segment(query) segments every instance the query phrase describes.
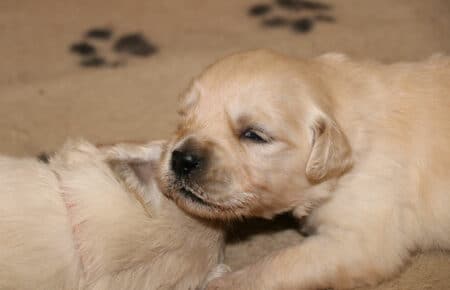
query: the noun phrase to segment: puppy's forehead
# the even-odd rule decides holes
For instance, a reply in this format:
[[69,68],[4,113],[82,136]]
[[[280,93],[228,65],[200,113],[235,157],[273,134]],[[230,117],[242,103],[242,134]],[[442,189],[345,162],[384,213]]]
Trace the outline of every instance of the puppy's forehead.
[[203,124],[211,127],[220,124],[249,124],[253,121],[264,120],[269,120],[274,115],[278,115],[285,111],[284,107],[290,96],[294,94],[285,86],[283,81],[278,81],[274,79],[267,81],[262,78],[255,77],[248,81],[232,80],[218,87],[204,86],[199,82],[200,93],[197,101],[188,114],[192,123]]
[[253,51],[235,54],[224,58],[207,68],[202,74],[199,79],[205,88],[208,87],[212,89],[219,88],[223,89],[224,85],[231,86],[246,83],[250,83],[264,79],[274,79],[285,76],[294,72],[293,67],[294,60],[285,56],[266,50],[257,50]]
[[269,51],[255,51],[229,56],[219,61],[208,68],[195,82],[198,92],[198,101],[200,106],[204,106],[212,110],[218,109],[235,104],[242,106],[258,104],[259,103],[264,106],[273,99],[294,94],[293,90],[299,87],[295,85],[301,81],[301,74],[298,66],[295,61]]
[[[275,118],[286,117],[290,115],[290,111],[298,106],[292,103],[300,100],[292,96],[299,96],[304,84],[302,75],[307,72],[307,65],[292,59],[267,51],[254,51],[235,55],[224,58],[211,66],[195,80],[190,91],[185,99],[191,100],[191,106],[186,110],[189,121],[190,127],[215,127],[232,122],[237,123],[244,115],[247,119],[254,118],[268,120]],[[298,114],[300,112],[296,111],[291,114]]]

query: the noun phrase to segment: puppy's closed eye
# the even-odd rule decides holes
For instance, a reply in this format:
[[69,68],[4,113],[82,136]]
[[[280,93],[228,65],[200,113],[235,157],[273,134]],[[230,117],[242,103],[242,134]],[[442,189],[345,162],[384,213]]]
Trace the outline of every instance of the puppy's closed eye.
[[244,141],[249,141],[253,143],[257,143],[261,144],[270,143],[271,141],[271,137],[270,137],[261,130],[260,130],[253,128],[247,128],[241,132],[239,138]]

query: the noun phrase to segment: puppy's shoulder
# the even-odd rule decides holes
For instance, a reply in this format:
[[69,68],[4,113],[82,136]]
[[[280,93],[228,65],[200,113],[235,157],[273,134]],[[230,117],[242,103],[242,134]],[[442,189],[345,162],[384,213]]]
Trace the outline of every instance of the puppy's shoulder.
[[98,148],[89,142],[85,140],[81,139],[73,139],[65,142],[61,149],[56,152],[51,158],[50,163],[54,165],[59,165],[72,166],[77,164],[86,162],[88,160],[93,160],[98,159],[99,153]]

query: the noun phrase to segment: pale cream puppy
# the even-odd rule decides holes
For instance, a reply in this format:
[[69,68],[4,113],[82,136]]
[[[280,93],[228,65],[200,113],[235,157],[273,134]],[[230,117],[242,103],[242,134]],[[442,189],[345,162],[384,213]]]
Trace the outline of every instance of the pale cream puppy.
[[156,183],[155,174],[164,142],[152,142],[143,145],[121,144],[98,148],[85,141],[68,143],[52,157],[48,165],[31,158],[20,159],[0,156],[0,289],[71,289],[158,289],[173,290],[200,289],[201,284],[206,281],[208,273],[215,277],[221,257],[223,234],[211,223],[201,222],[186,215],[161,194]]
[[193,82],[182,101],[180,126],[162,160],[162,189],[184,209],[198,216],[225,220],[243,216],[271,217],[275,214],[291,210],[298,216],[309,215],[307,227],[313,234],[299,245],[276,252],[255,264],[211,282],[208,289],[248,290],[349,288],[379,282],[397,273],[415,250],[450,249],[450,57],[437,56],[423,62],[386,65],[371,61],[353,61],[340,54],[329,54],[313,59],[296,59],[268,51],[258,50],[229,56],[211,66]]

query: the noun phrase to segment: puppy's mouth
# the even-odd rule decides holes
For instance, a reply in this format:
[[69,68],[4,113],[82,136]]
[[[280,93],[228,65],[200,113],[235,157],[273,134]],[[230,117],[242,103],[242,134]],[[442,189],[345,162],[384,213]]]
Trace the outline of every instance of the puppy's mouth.
[[207,206],[211,205],[210,204],[202,198],[196,194],[191,190],[188,188],[184,186],[181,186],[178,191],[181,196],[186,199],[192,202]]
[[180,181],[178,182],[174,182],[169,185],[167,192],[169,197],[175,201],[179,206],[188,212],[201,217],[211,219],[228,219],[242,216],[241,212],[245,210],[246,206],[242,203],[225,202],[221,201],[210,200],[207,195],[201,188],[193,188],[185,182]]
[[182,209],[187,213],[193,216],[214,220],[231,220],[240,218],[248,215],[256,198],[255,194],[248,192],[241,193],[230,186],[231,182],[228,179],[224,180],[205,180],[205,177],[191,176],[177,177],[172,171],[168,170],[160,172],[159,179],[159,184],[164,195],[171,199]]

